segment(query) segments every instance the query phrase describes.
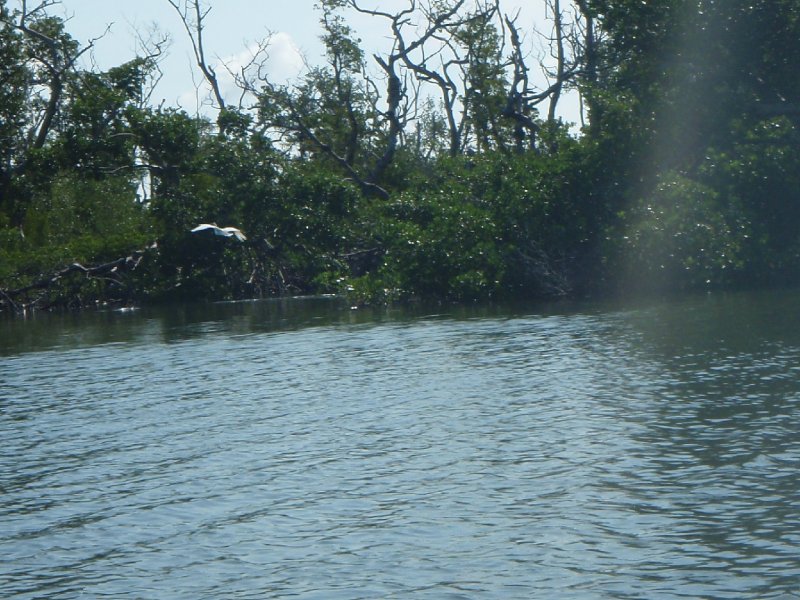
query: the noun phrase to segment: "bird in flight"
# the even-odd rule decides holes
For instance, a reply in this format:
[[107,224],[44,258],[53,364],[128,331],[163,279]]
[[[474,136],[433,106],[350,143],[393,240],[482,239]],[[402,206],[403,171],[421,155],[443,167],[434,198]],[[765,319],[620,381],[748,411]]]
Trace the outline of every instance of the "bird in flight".
[[247,239],[244,233],[240,230],[234,227],[225,227],[221,228],[214,224],[210,224],[202,223],[190,231],[193,233],[212,230],[215,235],[231,238],[230,237],[236,238],[240,243]]

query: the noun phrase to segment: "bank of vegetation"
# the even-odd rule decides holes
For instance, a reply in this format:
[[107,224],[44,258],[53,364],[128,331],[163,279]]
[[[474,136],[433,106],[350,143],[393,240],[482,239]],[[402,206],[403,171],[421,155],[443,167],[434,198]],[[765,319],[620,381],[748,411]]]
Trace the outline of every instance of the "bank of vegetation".
[[[289,86],[269,80],[261,54],[235,75],[242,101],[227,101],[204,46],[203,29],[213,17],[198,0],[169,0],[197,50],[198,69],[212,93],[213,117],[196,116],[176,107],[150,102],[164,41],[148,37],[139,56],[105,71],[85,66],[93,44],[79,45],[50,0],[37,4],[0,0],[0,309],[11,311],[95,303],[247,298],[292,293],[344,293],[361,303],[421,298],[455,300],[523,298],[797,283],[800,269],[800,0],[545,0],[547,22],[529,30],[497,0],[410,0],[388,13],[360,0],[321,0],[318,7],[326,56]],[[386,50],[367,57],[350,23],[358,12],[392,39]],[[190,233],[201,222],[241,228],[248,240]],[[583,123],[565,123],[559,116],[565,98],[578,96],[582,105]]]

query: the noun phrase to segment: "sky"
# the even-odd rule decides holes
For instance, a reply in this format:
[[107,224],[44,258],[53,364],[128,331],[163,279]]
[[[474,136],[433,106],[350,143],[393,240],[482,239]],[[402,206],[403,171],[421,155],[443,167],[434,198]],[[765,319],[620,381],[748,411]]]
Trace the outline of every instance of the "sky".
[[[63,0],[50,11],[68,19],[67,31],[83,45],[108,31],[95,45],[92,57],[101,70],[118,65],[140,54],[139,37],[148,37],[154,31],[169,34],[171,41],[167,55],[160,64],[164,75],[151,99],[154,104],[161,102],[168,106],[179,106],[190,112],[210,110],[202,107],[207,91],[197,88],[204,82],[196,66],[189,40],[178,15],[166,0]],[[290,81],[303,70],[305,62],[319,63],[322,55],[319,20],[320,14],[315,8],[316,0],[204,0],[204,5],[211,8],[204,33],[207,59],[215,64],[229,102],[238,100],[238,91],[219,63],[235,67],[249,59],[253,45],[271,35],[268,67],[271,80],[278,82]],[[361,39],[366,55],[390,47],[388,30],[382,21],[362,15],[352,15],[346,20]],[[518,26],[534,40],[533,27],[548,28],[543,19],[544,0],[503,0],[503,11],[512,14],[519,10]],[[578,120],[577,98],[565,98],[562,112],[565,120],[573,122]],[[365,6],[387,9],[407,5],[406,0],[363,0]],[[19,0],[9,0],[9,6],[20,5]]]

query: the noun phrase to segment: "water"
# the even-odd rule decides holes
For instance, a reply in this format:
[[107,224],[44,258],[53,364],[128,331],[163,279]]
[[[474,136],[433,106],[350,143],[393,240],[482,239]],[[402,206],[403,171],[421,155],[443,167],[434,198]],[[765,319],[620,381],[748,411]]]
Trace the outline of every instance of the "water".
[[273,301],[0,321],[0,596],[4,598],[320,598],[800,598],[800,293],[785,292],[695,298],[636,307],[578,306],[353,311],[332,300]]

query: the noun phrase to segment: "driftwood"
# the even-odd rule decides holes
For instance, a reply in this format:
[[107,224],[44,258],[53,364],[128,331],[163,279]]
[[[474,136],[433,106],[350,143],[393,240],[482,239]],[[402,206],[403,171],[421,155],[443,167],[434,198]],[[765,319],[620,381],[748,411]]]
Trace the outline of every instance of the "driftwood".
[[[113,286],[124,286],[124,273],[133,271],[137,268],[147,253],[158,249],[155,242],[144,248],[133,252],[129,255],[112,261],[92,266],[85,266],[79,263],[73,263],[47,276],[39,279],[27,285],[13,289],[0,288],[0,312],[9,309],[17,313],[23,313],[29,310],[51,307],[58,302],[46,302],[47,292],[61,283],[70,275],[76,273],[82,274],[86,280],[102,280]],[[32,292],[41,291],[42,293],[31,299]]]

